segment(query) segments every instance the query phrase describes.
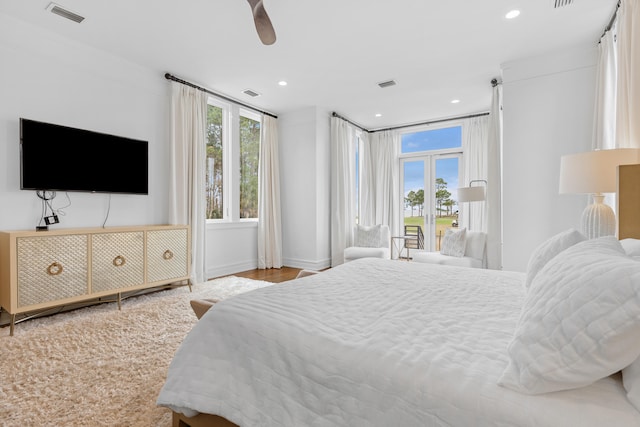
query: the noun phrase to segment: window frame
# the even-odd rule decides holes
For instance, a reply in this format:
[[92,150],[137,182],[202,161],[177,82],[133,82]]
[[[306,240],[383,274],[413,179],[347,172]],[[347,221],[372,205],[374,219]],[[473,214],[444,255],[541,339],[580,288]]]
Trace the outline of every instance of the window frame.
[[207,228],[228,227],[232,224],[236,227],[257,227],[258,218],[240,218],[240,135],[239,128],[241,116],[260,122],[262,127],[262,118],[260,114],[232,103],[226,102],[217,97],[210,95],[207,100],[208,104],[222,109],[222,154],[223,182],[222,187],[223,195],[222,199],[223,207],[223,213],[222,218],[206,218]]

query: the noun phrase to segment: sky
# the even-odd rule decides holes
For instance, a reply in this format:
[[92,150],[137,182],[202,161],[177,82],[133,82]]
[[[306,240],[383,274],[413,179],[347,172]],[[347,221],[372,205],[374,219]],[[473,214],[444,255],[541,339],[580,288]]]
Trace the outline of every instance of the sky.
[[[413,133],[402,134],[402,153],[409,153],[432,150],[461,147],[461,137],[462,128],[459,126],[454,127],[422,131]],[[458,174],[459,158],[436,159],[436,177],[443,178],[447,185],[447,190],[452,193],[452,199],[457,200]],[[416,191],[424,187],[424,172],[423,162],[412,162],[405,162],[404,178],[405,182],[404,194],[406,195],[411,190]]]

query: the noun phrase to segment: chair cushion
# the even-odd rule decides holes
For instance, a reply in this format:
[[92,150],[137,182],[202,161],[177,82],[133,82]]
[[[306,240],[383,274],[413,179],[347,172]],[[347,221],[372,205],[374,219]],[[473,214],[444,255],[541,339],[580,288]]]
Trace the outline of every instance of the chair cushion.
[[447,229],[443,238],[440,253],[443,255],[447,255],[457,257],[462,257],[465,255],[466,243],[466,228],[463,228],[455,232],[453,229]]
[[478,259],[482,261],[485,257],[486,239],[487,236],[486,233],[477,231],[467,231],[466,236],[466,242],[465,257],[469,257]]
[[354,246],[363,247],[367,247],[376,248],[384,246],[381,242],[381,226],[380,224],[372,226],[364,226],[357,224],[355,231]]
[[360,258],[372,257],[379,258],[390,258],[390,248],[382,248],[360,247],[352,246],[354,247],[349,247],[344,250],[344,260],[348,261]]
[[427,263],[456,266],[464,267],[479,268],[483,267],[482,259],[480,259],[469,257],[457,257],[444,255],[439,252],[412,252],[411,254],[413,261]]

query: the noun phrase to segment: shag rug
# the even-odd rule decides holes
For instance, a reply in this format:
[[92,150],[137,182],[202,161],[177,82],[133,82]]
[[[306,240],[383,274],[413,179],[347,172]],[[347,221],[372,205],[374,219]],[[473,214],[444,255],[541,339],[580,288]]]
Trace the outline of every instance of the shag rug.
[[13,338],[9,336],[9,327],[0,329],[0,425],[4,427],[51,426],[140,426],[171,427],[171,410],[156,406],[156,399],[165,380],[168,367],[178,347],[197,320],[189,300],[203,298],[223,299],[273,283],[230,276],[194,285],[191,293],[187,287],[170,289],[127,299],[122,302],[122,311],[118,310],[117,303],[107,303],[26,321],[16,325]]

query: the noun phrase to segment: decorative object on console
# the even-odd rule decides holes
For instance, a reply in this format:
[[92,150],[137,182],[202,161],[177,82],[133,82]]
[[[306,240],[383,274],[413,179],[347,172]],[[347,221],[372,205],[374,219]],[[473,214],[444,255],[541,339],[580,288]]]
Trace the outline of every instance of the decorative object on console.
[[561,156],[559,194],[576,193],[591,194],[594,202],[584,210],[581,219],[581,232],[590,239],[615,234],[616,230],[616,218],[612,208],[603,203],[604,193],[612,193],[616,191],[617,179],[617,166],[638,163],[640,159],[640,149],[622,148],[618,149],[601,150]]

